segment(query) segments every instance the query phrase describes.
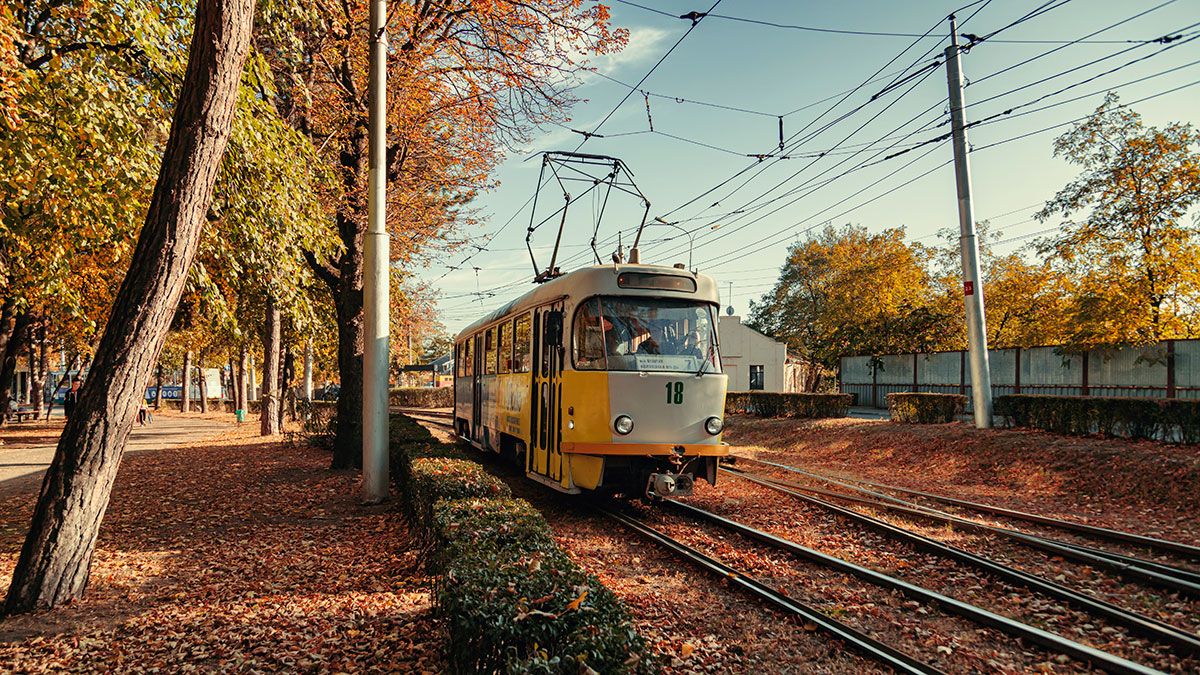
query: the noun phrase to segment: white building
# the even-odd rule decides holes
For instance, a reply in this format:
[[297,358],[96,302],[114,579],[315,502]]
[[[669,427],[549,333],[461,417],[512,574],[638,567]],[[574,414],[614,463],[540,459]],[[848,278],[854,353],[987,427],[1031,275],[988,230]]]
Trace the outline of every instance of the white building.
[[741,323],[740,317],[733,315],[720,316],[719,327],[720,351],[723,370],[729,377],[728,391],[745,391],[758,390],[772,392],[803,391],[803,363],[797,358],[789,356],[785,345]]

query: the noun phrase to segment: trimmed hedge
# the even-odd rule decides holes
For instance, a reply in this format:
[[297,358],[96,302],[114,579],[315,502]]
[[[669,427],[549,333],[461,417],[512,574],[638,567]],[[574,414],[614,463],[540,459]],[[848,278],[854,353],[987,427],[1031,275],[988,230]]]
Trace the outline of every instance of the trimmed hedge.
[[448,625],[450,669],[459,672],[563,673],[635,671],[649,666],[641,664],[643,645],[620,601],[593,576],[585,573],[557,546],[542,515],[522,499],[439,501],[433,525],[440,547],[442,577],[435,594],[438,606]]
[[845,417],[853,401],[853,395],[838,393],[767,392],[754,391],[750,392],[730,392],[726,394],[725,414],[750,414],[762,417],[782,417],[815,418]]
[[1186,443],[1200,443],[1200,400],[1117,397],[1080,397],[1020,394],[1000,396],[995,399],[994,410],[1011,426],[1031,427],[1068,435],[1086,435],[1097,433],[1110,437],[1165,440]]
[[900,392],[887,394],[886,399],[891,420],[895,422],[924,424],[953,422],[965,410],[966,397],[962,395],[918,392]]
[[438,387],[436,388],[404,388],[392,389],[389,394],[389,401],[391,406],[423,408],[444,408],[453,407],[454,403],[453,396],[453,388],[447,387]]
[[631,618],[620,600],[593,576],[585,573],[558,547],[543,516],[526,501],[512,498],[508,487],[454,447],[436,442],[425,428],[400,414],[391,416],[391,471],[399,494],[415,525],[421,528],[432,550],[429,560],[433,572],[440,576],[435,589],[435,606],[447,631],[447,656],[450,673],[496,672],[552,674],[653,672],[645,641],[635,632]]

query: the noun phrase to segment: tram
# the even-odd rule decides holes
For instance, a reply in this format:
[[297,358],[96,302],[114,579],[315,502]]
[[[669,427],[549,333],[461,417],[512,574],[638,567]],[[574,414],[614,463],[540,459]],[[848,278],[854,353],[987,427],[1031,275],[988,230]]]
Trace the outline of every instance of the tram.
[[526,477],[567,493],[598,492],[636,496],[650,492],[658,495],[689,494],[697,478],[715,484],[718,458],[729,454],[721,438],[727,377],[721,370],[717,329],[718,297],[714,279],[682,268],[619,262],[582,268],[551,279],[465,328],[455,339],[454,431],[461,440],[485,451],[501,453],[523,467]]

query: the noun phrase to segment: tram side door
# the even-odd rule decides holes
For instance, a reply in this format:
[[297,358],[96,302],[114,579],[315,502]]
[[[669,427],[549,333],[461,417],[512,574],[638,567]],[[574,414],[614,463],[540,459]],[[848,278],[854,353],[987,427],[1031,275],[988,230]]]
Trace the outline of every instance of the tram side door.
[[478,441],[482,436],[481,426],[482,422],[482,404],[483,400],[482,393],[483,351],[483,338],[482,334],[474,337],[475,342],[473,352],[472,403],[472,414],[471,439]]
[[561,378],[565,348],[563,307],[562,302],[536,310],[534,319],[535,355],[534,384],[535,400],[534,413],[531,417],[532,452],[527,453],[527,471],[539,474],[555,481],[560,481],[562,476],[561,435]]

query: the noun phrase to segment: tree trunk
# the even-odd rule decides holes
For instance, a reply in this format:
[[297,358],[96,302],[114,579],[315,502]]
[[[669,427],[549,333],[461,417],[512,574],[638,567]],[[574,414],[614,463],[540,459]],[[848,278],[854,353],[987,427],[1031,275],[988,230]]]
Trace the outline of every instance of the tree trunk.
[[183,362],[181,382],[181,393],[180,397],[181,405],[181,412],[186,413],[191,413],[191,383],[193,359],[192,351],[188,350],[185,354]]
[[335,305],[338,327],[338,360],[340,380],[340,392],[337,404],[337,428],[331,465],[333,469],[361,468],[362,462],[363,348],[364,327],[363,320],[363,298],[361,282],[361,256],[360,258],[358,286],[344,289],[335,295]]
[[7,410],[9,402],[17,394],[12,387],[19,355],[29,341],[29,335],[32,318],[28,313],[22,313],[15,316],[11,322],[11,330],[4,340],[3,350],[0,354],[0,407],[0,425],[7,419]]
[[273,296],[268,295],[266,303],[265,320],[263,335],[263,373],[260,434],[264,436],[274,435],[280,433],[279,398],[280,376],[279,370],[280,362],[281,323],[280,313]]
[[237,373],[237,385],[238,409],[245,411],[248,410],[247,385],[248,353],[247,349],[244,345],[240,347],[238,368]]
[[207,414],[209,411],[209,401],[206,378],[203,365],[204,361],[202,352],[195,369],[196,371],[196,379],[198,386],[200,409],[201,414]]
[[254,401],[258,399],[258,395],[257,372],[253,353],[249,353],[248,387],[248,401]]
[[156,388],[154,406],[155,410],[160,410],[163,398],[162,391],[164,382],[163,373],[163,367],[160,362],[156,368]]
[[220,164],[229,137],[243,66],[249,47],[254,11],[254,0],[198,0],[188,62],[154,194],[127,274],[122,283],[91,365],[96,377],[89,378],[81,391],[78,406],[62,432],[52,464],[46,472],[30,528],[14,571],[5,606],[8,613],[51,607],[81,596],[86,587],[95,543],[124,447],[138,410],[138,388],[144,385],[160,354],[198,246]]
[[30,403],[33,410],[35,419],[41,419],[41,408],[44,398],[44,391],[47,374],[45,370],[47,353],[45,319],[39,323],[35,339],[37,345],[31,344],[29,349],[30,357],[30,376],[31,380]]

